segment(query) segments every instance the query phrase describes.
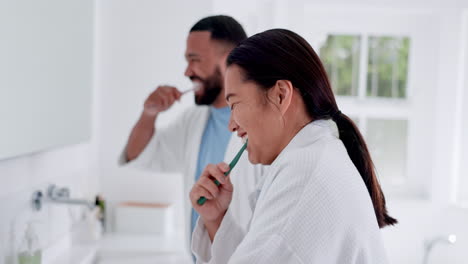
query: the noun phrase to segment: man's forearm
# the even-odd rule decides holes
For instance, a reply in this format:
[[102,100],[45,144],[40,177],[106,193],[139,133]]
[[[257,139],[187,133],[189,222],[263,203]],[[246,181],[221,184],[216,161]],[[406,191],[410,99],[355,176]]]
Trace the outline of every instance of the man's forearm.
[[125,153],[127,161],[130,161],[136,158],[144,149],[151,139],[155,132],[155,126],[154,126],[157,116],[152,116],[148,115],[143,112],[132,130],[128,140],[126,149],[126,153]]

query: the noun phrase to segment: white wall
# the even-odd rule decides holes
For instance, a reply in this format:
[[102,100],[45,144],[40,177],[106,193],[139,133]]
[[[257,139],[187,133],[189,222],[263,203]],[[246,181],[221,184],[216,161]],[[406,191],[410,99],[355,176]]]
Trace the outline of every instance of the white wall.
[[458,98],[462,96],[459,81],[459,74],[463,74],[459,70],[460,64],[464,64],[464,58],[460,55],[464,47],[462,47],[462,33],[463,14],[461,9],[441,10],[440,21],[440,30],[438,74],[438,87],[436,95],[436,116],[434,116],[434,129],[436,133],[434,159],[435,163],[434,165],[431,191],[433,201],[440,203],[455,202],[455,196],[456,188],[454,185],[457,181],[457,171],[455,170],[453,161],[459,158],[455,156],[456,143],[456,114],[461,102]]
[[[107,198],[115,203],[124,200],[145,199],[160,202],[171,202],[176,204],[178,215],[178,225],[182,226],[181,203],[186,194],[182,194],[182,184],[180,175],[155,175],[154,180],[135,171],[120,169],[117,165],[117,160],[125,144],[130,131],[141,112],[144,100],[158,85],[165,84],[174,85],[182,90],[190,89],[190,81],[183,75],[186,65],[184,55],[186,38],[192,25],[204,16],[211,15],[212,5],[211,1],[162,1],[144,0],[140,1],[120,0],[103,0],[98,2],[97,26],[98,36],[98,55],[97,60],[98,74],[97,85],[101,94],[100,98],[99,129],[102,190]],[[180,111],[193,103],[193,97],[190,93],[166,113],[162,114],[158,120],[158,124],[163,126],[175,118]],[[133,186],[149,186],[154,188],[153,197],[143,197],[135,195],[135,190],[127,190]]]
[[468,159],[468,9],[465,10],[464,23],[464,34],[465,38],[464,47],[465,62],[464,67],[460,70],[464,71],[460,89],[461,89],[463,96],[460,96],[459,100],[461,101],[460,113],[458,121],[459,123],[459,141],[458,150],[461,156],[460,157],[457,164],[458,166],[458,172],[461,178],[458,185],[458,199],[462,201],[465,205],[468,204],[468,162],[466,162]]

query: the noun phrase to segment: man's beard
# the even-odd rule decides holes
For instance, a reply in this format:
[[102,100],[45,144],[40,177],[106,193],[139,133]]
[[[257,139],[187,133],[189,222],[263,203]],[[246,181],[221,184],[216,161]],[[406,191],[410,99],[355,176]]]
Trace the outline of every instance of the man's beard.
[[217,66],[213,74],[205,79],[201,79],[200,77],[196,76],[192,76],[189,78],[193,81],[199,81],[202,83],[202,87],[203,91],[200,95],[195,94],[195,103],[198,105],[211,105],[218,97],[222,90],[222,82],[223,82],[220,69]]

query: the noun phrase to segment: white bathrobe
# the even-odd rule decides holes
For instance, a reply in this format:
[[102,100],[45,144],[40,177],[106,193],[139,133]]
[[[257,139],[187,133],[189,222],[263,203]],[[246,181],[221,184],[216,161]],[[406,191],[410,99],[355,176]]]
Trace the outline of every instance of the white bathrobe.
[[[187,249],[189,248],[190,234],[191,209],[192,207],[189,198],[189,193],[195,181],[195,174],[200,146],[203,133],[209,117],[209,106],[193,106],[185,110],[180,117],[165,129],[157,129],[155,134],[143,151],[138,157],[130,162],[126,162],[125,153],[125,149],[122,153],[119,160],[119,164],[162,173],[172,173],[177,172],[182,173],[184,180],[184,198],[186,231],[185,229]],[[232,215],[235,222],[245,229],[250,220],[252,213],[249,204],[248,195],[254,190],[259,179],[265,167],[258,165],[254,166],[248,162],[247,155],[243,155],[231,173],[231,180],[233,185],[237,187],[233,194],[232,211]],[[233,133],[225,153],[224,160],[228,164],[242,147],[242,140]]]
[[335,264],[378,264],[387,263],[386,255],[370,196],[362,179],[349,157],[343,143],[338,138],[337,127],[333,121],[319,120],[305,126],[292,140],[274,161],[259,183],[259,189],[250,196],[254,212],[247,233],[233,221],[233,211],[229,208],[218,230],[212,244],[201,218],[197,223],[192,240],[192,250],[197,257],[197,263],[277,264],[296,263]]

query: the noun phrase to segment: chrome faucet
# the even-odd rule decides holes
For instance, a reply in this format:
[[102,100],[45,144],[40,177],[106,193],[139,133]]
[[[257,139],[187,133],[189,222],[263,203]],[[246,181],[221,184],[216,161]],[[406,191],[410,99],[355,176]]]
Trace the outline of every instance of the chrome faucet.
[[456,243],[456,239],[457,239],[456,235],[452,234],[448,235],[435,237],[429,240],[426,240],[424,244],[424,249],[423,264],[429,264],[429,256],[434,247],[439,244],[445,244],[452,245]]
[[[91,210],[96,207],[96,202],[78,199],[70,199],[70,189],[66,187],[59,188],[53,184],[47,188],[47,197],[46,201],[54,203],[71,204],[79,205],[83,205],[87,207]],[[33,206],[35,210],[40,210],[44,201],[44,196],[42,191],[36,191],[33,195]]]
[[83,205],[87,206],[90,210],[94,209],[96,206],[95,202],[87,201],[88,200],[72,199],[70,197],[70,192],[69,188],[65,187],[59,188],[54,185],[50,185],[47,190],[48,194],[48,198],[52,201],[56,203],[70,204]]

